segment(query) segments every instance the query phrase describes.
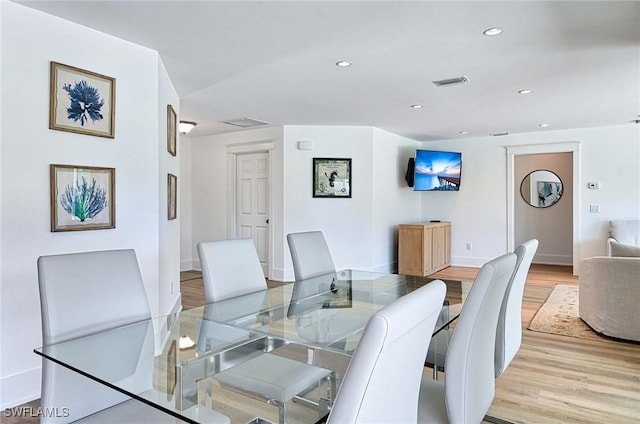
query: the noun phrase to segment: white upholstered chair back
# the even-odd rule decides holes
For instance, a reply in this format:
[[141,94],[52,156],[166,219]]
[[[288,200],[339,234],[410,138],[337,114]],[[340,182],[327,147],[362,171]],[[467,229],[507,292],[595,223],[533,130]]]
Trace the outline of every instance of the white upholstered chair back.
[[[46,256],[39,257],[37,262],[41,307],[43,345],[48,345],[150,318],[150,311],[136,256],[134,250],[113,250]],[[127,400],[126,396],[48,360],[43,360],[41,396],[41,407],[45,410],[68,408],[68,416],[49,417],[44,413],[40,423],[62,423],[71,422]],[[142,346],[130,349],[126,349],[132,361],[131,371],[135,371]],[[140,377],[142,386],[152,383],[150,374]],[[153,333],[142,339],[145,346],[149,340],[153,348]],[[108,356],[102,366],[109,373]]]
[[507,285],[515,267],[516,256],[512,253],[508,253],[485,264],[478,273],[458,319],[449,347],[445,364],[446,373],[445,384],[446,407],[450,423],[480,423],[487,412],[495,396],[494,358],[495,340],[498,318]]
[[509,282],[507,288],[502,304],[500,312],[496,334],[495,363],[495,377],[499,377],[504,372],[511,362],[520,348],[522,337],[522,326],[521,319],[522,302],[525,283],[532,260],[537,250],[539,243],[537,239],[532,239],[521,244],[515,249],[516,259],[515,269]]
[[287,235],[287,239],[292,258],[294,270],[295,280],[298,281],[324,274],[335,272],[335,266],[325,239],[321,231],[311,231],[307,232],[292,233]]
[[334,405],[328,418],[328,423],[403,423],[416,422],[417,418],[418,396],[424,361],[429,341],[445,297],[446,287],[442,281],[436,280],[393,302],[372,316],[367,325],[346,372]]
[[267,289],[266,280],[252,239],[233,239],[228,240],[205,242],[198,243],[197,247],[203,276],[205,299],[207,303],[212,303],[254,292]]

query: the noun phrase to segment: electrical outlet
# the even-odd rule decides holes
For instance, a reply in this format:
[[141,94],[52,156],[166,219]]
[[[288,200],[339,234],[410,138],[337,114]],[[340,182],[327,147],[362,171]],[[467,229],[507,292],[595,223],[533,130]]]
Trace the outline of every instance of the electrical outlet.
[[466,245],[466,250],[470,250],[468,251],[472,250],[472,244],[471,242],[467,242]]
[[590,207],[590,213],[599,213],[600,211],[599,205],[595,204],[591,204]]

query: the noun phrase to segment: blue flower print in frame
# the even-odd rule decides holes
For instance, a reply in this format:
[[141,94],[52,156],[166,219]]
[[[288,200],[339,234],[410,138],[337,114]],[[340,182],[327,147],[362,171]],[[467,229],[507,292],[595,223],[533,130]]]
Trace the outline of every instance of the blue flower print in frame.
[[72,132],[110,138],[114,138],[115,119],[115,79],[110,77],[56,62],[51,62],[50,129]]

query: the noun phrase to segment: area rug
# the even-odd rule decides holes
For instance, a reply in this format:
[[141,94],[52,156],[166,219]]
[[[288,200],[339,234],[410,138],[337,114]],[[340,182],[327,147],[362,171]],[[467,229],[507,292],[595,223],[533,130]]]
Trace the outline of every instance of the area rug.
[[587,339],[601,340],[605,338],[594,331],[580,319],[578,309],[579,299],[578,286],[570,285],[559,285],[554,287],[551,293],[546,301],[538,311],[529,325],[528,329],[533,331]]

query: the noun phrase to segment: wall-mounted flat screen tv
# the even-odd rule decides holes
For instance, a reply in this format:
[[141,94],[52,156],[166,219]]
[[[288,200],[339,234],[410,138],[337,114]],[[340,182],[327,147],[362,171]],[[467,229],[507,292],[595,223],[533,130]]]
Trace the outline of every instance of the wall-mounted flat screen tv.
[[462,158],[461,152],[454,152],[423,150],[417,150],[416,154],[414,172],[414,191],[458,191],[460,187],[461,176]]

